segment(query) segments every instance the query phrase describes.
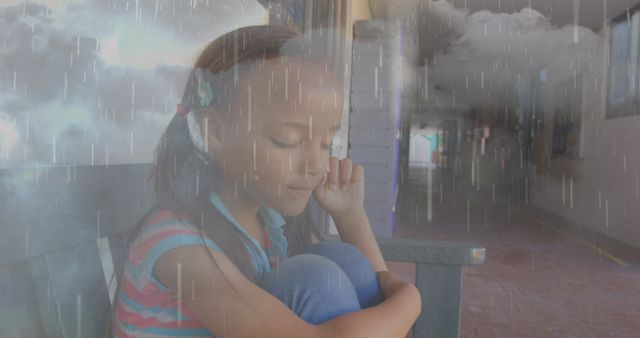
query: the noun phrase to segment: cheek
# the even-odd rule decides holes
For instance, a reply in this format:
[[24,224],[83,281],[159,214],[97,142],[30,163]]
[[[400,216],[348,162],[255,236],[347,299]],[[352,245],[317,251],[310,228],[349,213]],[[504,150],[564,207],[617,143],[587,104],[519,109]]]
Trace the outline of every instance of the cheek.
[[280,181],[288,176],[289,171],[293,170],[293,161],[292,152],[287,150],[281,149],[274,146],[270,146],[265,140],[265,145],[261,146],[256,153],[260,155],[256,159],[258,167],[262,169],[265,178]]
[[226,174],[236,177],[243,177],[244,173],[250,174],[253,168],[253,142],[245,139],[235,137],[233,138],[229,138],[224,146],[224,160],[226,164]]

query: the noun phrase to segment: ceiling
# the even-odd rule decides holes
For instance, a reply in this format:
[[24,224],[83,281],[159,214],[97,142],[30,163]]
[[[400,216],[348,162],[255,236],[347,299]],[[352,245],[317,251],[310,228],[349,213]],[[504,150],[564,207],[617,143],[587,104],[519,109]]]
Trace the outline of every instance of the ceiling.
[[[526,0],[447,0],[460,10],[465,8],[471,13],[482,10],[487,10],[497,13],[512,13],[517,12],[526,7],[530,7],[540,12],[554,24],[559,26],[574,23],[574,3],[578,4],[577,19],[578,24],[595,30],[599,29],[606,19],[610,19],[623,13],[629,8],[640,5],[640,0]],[[395,6],[412,2],[414,5],[421,2],[425,4],[433,0],[369,0],[371,10],[374,18],[387,18],[387,6],[391,5]]]
[[[576,22],[580,25],[596,31],[600,29],[605,21],[624,14],[628,9],[640,6],[640,0],[446,0],[457,9],[466,9],[470,13],[486,10],[496,13],[516,13],[525,8],[530,7],[544,15],[552,25],[559,27]],[[434,52],[445,49],[449,46],[451,40],[461,33],[451,29],[451,18],[442,12],[434,11],[432,4],[442,0],[369,0],[370,8],[374,19],[403,19],[412,17],[416,14],[416,30],[418,38],[417,63],[421,64],[425,58],[430,58]],[[464,15],[463,11],[456,12]]]
[[554,24],[560,26],[574,23],[574,3],[577,4],[578,10],[577,12],[578,16],[577,21],[579,25],[596,30],[600,28],[605,20],[619,15],[628,9],[640,4],[640,0],[528,0],[452,0],[453,3],[456,8],[466,8],[472,13],[481,10],[488,10],[494,12],[510,13],[517,12],[526,7],[530,7],[540,12]]

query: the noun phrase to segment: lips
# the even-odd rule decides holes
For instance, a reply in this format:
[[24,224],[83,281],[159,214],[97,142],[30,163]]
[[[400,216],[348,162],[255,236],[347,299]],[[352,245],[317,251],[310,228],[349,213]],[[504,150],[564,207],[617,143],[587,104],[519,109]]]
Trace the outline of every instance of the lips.
[[312,188],[307,186],[299,187],[291,186],[287,186],[287,189],[290,193],[298,198],[308,198],[312,192]]

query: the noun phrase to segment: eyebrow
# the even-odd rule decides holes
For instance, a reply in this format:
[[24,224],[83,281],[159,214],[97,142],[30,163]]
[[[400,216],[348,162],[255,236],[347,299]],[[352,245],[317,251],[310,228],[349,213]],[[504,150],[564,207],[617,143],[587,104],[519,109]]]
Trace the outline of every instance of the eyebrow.
[[[297,122],[288,122],[283,124],[284,126],[288,126],[296,128],[300,128],[307,129],[309,128],[309,125]],[[328,129],[331,131],[335,131],[341,128],[341,125],[337,125],[330,128]]]

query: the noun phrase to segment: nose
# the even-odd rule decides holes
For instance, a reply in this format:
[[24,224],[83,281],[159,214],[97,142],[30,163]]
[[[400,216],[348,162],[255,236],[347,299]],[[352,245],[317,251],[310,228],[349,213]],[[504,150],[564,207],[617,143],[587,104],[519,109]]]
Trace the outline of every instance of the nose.
[[326,151],[321,148],[321,145],[317,144],[311,144],[307,149],[307,156],[305,157],[305,161],[303,170],[306,178],[310,177],[314,177],[322,174],[326,171],[327,163],[327,156]]

